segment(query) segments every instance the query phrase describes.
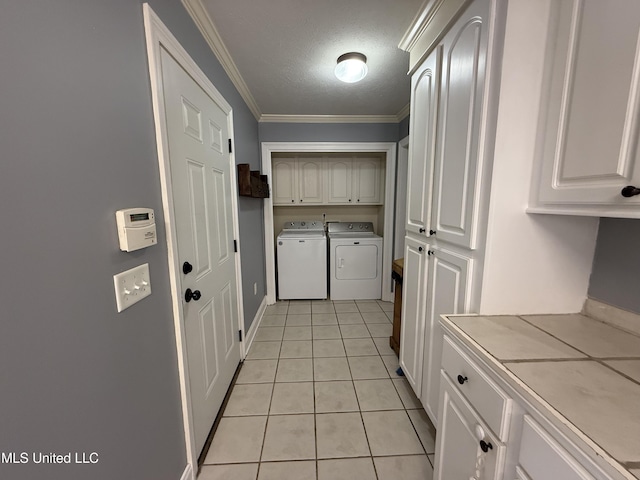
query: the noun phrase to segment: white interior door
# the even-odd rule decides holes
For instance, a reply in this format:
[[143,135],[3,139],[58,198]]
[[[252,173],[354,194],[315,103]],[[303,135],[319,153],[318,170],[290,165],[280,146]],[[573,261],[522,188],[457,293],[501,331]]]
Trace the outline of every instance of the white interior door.
[[[161,58],[171,175],[171,184],[177,240],[178,260],[181,267],[188,262],[193,270],[182,274],[179,283],[183,300],[183,315],[193,423],[197,453],[202,449],[240,360],[238,321],[237,282],[234,253],[231,168],[227,144],[229,138],[227,114],[164,49]],[[184,295],[189,288],[195,295],[188,303]]]

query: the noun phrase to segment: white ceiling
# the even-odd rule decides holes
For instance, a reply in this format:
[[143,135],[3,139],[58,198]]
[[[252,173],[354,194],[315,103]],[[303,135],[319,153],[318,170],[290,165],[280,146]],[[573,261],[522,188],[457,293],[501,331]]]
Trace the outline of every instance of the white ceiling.
[[[329,116],[404,116],[410,100],[409,54],[396,47],[425,0],[182,0],[209,41],[220,44],[214,48],[222,62],[227,71],[238,69],[231,76],[257,117],[264,120],[271,116],[287,115],[296,116],[322,115]],[[338,55],[356,50],[367,56],[369,72],[364,80],[355,84],[341,83],[333,74]]]

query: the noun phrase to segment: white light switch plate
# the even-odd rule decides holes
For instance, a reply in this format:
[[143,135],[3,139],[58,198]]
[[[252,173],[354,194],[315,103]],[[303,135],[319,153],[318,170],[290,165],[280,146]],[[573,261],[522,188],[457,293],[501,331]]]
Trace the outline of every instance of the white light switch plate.
[[151,289],[149,271],[149,264],[144,264],[118,274],[114,275],[114,283],[116,298],[118,312],[120,312],[141,300],[151,294]]

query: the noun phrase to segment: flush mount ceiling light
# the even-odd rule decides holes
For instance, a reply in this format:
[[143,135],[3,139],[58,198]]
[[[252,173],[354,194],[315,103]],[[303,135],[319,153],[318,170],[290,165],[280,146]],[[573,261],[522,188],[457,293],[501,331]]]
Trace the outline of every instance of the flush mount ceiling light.
[[337,65],[335,69],[335,75],[340,80],[347,83],[354,83],[360,81],[367,75],[368,69],[366,63],[366,56],[360,53],[354,52],[342,54],[337,60]]

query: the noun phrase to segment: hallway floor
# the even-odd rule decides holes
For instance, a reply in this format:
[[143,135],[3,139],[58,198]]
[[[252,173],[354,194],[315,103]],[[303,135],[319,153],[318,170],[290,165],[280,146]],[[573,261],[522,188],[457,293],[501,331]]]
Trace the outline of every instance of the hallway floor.
[[268,307],[237,380],[201,471],[197,480],[354,480],[431,480],[435,431],[405,378],[397,375],[398,360],[389,344],[393,304],[379,301],[284,301]]

